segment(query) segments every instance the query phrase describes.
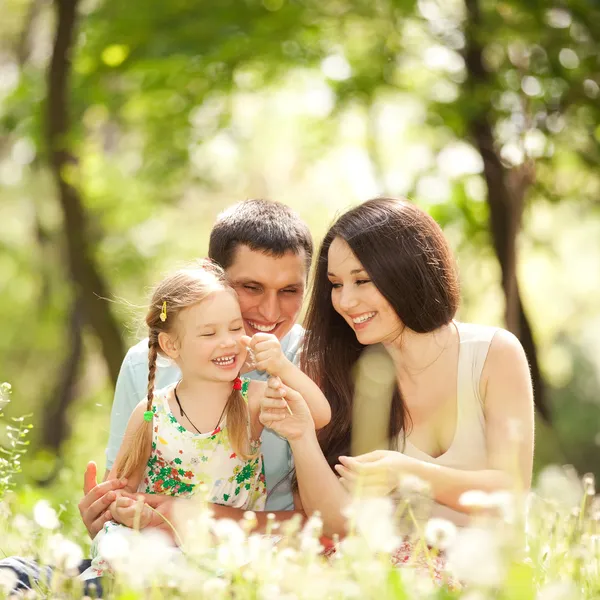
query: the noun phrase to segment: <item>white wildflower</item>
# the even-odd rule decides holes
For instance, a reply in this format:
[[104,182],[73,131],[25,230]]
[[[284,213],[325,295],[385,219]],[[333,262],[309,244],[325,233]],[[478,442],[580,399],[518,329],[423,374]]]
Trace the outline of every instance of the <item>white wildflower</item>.
[[400,476],[399,483],[396,489],[400,495],[406,495],[410,496],[415,495],[426,495],[430,493],[431,489],[430,484],[417,476],[410,474],[404,474]]
[[537,491],[540,496],[545,499],[569,507],[574,507],[580,504],[582,489],[581,481],[573,471],[566,468],[562,468],[555,465],[551,465],[543,470],[538,477],[537,486]]
[[581,597],[580,591],[578,589],[572,582],[564,581],[559,582],[555,582],[547,584],[539,590],[535,600],[562,600],[567,599],[572,600],[576,600]]
[[451,522],[445,519],[437,518],[432,518],[427,523],[424,531],[424,535],[427,543],[430,546],[441,550],[445,550],[451,544],[455,537],[457,532],[456,526]]
[[505,490],[491,492],[488,497],[488,507],[500,510],[502,516],[507,523],[514,523],[517,512],[517,499],[513,493]]
[[0,410],[10,402],[11,386],[9,383],[5,382],[0,385]]
[[224,596],[227,591],[229,587],[229,583],[225,579],[215,577],[210,579],[206,580],[203,586],[203,590],[204,594],[207,598],[220,598]]
[[14,589],[17,583],[18,579],[17,575],[13,570],[8,568],[0,567],[0,591],[4,592],[8,596]]
[[314,555],[319,554],[322,550],[322,546],[319,540],[322,533],[323,523],[320,515],[317,510],[306,522],[300,533],[300,550],[309,555]]
[[60,534],[57,534],[50,537],[48,541],[48,548],[53,560],[53,564],[69,573],[76,573],[84,557],[81,547],[77,544],[69,540]]
[[130,531],[123,528],[118,529],[114,528],[105,533],[101,532],[102,537],[98,540],[98,552],[100,556],[110,562],[122,560],[129,555],[131,551]]
[[502,561],[500,540],[491,531],[480,528],[466,528],[459,531],[448,550],[448,564],[455,577],[466,584],[489,587],[498,585],[502,582],[505,571],[505,566]]
[[347,510],[346,514],[355,527],[358,534],[366,543],[370,550],[374,552],[391,552],[401,544],[394,525],[394,505],[389,497],[380,498],[366,498],[354,501]]
[[460,496],[459,500],[459,504],[462,506],[472,508],[488,508],[490,505],[490,495],[484,491],[478,490],[470,490],[465,492]]
[[36,503],[33,510],[35,522],[42,528],[50,530],[57,529],[60,525],[56,511],[52,508],[47,500],[41,500]]
[[243,530],[237,522],[231,519],[217,519],[212,525],[212,530],[215,536],[220,540],[228,543],[239,544],[243,544],[245,539],[245,534]]
[[140,589],[146,586],[151,582],[163,579],[174,569],[175,559],[180,557],[180,552],[172,546],[170,539],[165,533],[157,529],[146,529],[139,532],[131,531],[131,550],[129,555],[113,563],[116,570],[124,575],[129,583],[133,588]]
[[585,494],[589,496],[595,496],[595,478],[593,473],[587,473],[583,476],[582,481],[583,485]]
[[12,528],[20,533],[23,538],[26,538],[33,533],[34,527],[34,523],[28,518],[21,514],[17,514],[12,520]]

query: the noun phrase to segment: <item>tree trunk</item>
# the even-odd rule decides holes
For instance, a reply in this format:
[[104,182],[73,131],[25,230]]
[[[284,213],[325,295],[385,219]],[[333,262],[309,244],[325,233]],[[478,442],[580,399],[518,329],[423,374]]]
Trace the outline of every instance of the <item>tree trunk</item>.
[[62,443],[69,435],[68,422],[66,417],[68,409],[76,397],[75,392],[80,363],[83,356],[83,343],[82,336],[83,318],[82,303],[80,299],[76,299],[71,309],[66,345],[67,351],[58,371],[58,380],[54,389],[44,404],[44,416],[40,442],[42,447],[51,450],[54,454],[58,454]]
[[[468,129],[483,160],[490,219],[490,227],[493,246],[501,268],[503,290],[506,302],[505,319],[507,328],[520,339],[529,361],[535,395],[535,405],[541,416],[550,421],[550,410],[547,402],[545,386],[539,366],[535,341],[520,295],[517,274],[517,255],[516,242],[520,227],[526,192],[532,181],[531,163],[527,163],[517,170],[510,172],[502,165],[499,155],[495,147],[492,126],[487,115],[490,103],[486,103],[469,117]],[[467,22],[465,28],[466,47],[465,60],[467,69],[466,92],[472,98],[487,98],[486,89],[490,84],[488,75],[483,66],[482,47],[478,37],[480,33],[481,17],[478,0],[465,0],[467,11]]]
[[118,324],[111,312],[107,300],[110,296],[109,288],[95,262],[87,231],[87,217],[79,192],[72,183],[77,161],[69,150],[68,86],[71,69],[71,54],[73,50],[78,0],[54,0],[57,19],[57,26],[48,76],[47,135],[51,166],[57,186],[64,219],[69,271],[78,296],[81,300],[85,321],[90,324],[99,341],[112,381],[116,382],[125,349]]

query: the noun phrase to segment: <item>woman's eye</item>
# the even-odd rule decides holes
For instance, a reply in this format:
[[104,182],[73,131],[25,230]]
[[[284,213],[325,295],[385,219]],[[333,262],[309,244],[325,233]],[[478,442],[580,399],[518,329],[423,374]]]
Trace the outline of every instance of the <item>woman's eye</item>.
[[338,283],[331,283],[333,289],[337,289],[342,287],[342,285]]
[[366,284],[372,282],[369,280],[357,280],[356,283],[357,285],[361,285]]

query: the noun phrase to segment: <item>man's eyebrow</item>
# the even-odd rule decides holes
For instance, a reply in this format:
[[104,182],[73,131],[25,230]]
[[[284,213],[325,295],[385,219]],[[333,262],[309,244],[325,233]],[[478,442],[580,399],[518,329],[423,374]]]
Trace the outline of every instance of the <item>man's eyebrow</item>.
[[245,278],[241,277],[243,278],[238,278],[233,280],[232,282],[234,285],[239,284],[253,284],[258,286],[262,286],[263,284],[259,282],[249,278]]
[[282,287],[282,288],[279,289],[297,288],[301,288],[304,287],[304,283],[302,282],[294,282],[296,283],[291,283]]

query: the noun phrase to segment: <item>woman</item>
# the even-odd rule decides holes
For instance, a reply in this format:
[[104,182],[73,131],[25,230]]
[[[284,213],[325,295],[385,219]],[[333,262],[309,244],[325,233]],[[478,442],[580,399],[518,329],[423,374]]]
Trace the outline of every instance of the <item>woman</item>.
[[[307,333],[302,357],[303,369],[320,385],[332,407],[332,421],[317,434],[303,401],[292,389],[285,392],[294,416],[290,416],[272,385],[262,407],[261,421],[288,439],[293,453],[301,500],[307,514],[320,510],[327,534],[345,532],[343,510],[359,474],[363,485],[387,486],[386,491],[392,491],[401,475],[414,474],[429,483],[435,504],[433,512],[463,526],[467,521],[470,508],[460,503],[461,494],[470,490],[490,491],[530,486],[533,455],[533,392],[527,361],[519,341],[506,330],[455,322],[459,301],[459,283],[451,252],[439,226],[430,216],[409,202],[376,197],[347,212],[334,223],[322,243],[306,324]],[[382,343],[393,361],[396,383],[391,405],[389,425],[390,449],[349,458],[352,428],[353,368],[366,347]]]

